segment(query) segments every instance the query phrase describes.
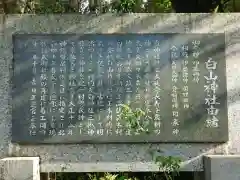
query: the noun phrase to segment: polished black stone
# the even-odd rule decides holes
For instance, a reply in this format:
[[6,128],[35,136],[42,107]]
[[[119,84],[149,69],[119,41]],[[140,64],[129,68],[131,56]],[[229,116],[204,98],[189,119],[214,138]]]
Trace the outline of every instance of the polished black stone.
[[[13,84],[12,141],[19,143],[122,143],[157,142],[224,142],[228,140],[227,95],[226,83],[225,34],[89,34],[85,35],[73,34],[14,34],[13,39]],[[146,118],[141,121],[149,122],[149,133],[145,133],[126,135],[124,128],[120,136],[116,119],[118,112],[117,104],[125,104],[129,102],[132,108],[142,108],[147,114]],[[217,113],[213,119],[218,127],[207,127],[208,113]],[[178,107],[176,111],[173,105],[174,98],[173,90],[176,86]],[[200,39],[199,56],[192,44]],[[217,78],[215,82],[217,88],[214,92],[213,80],[207,81],[207,77]],[[176,49],[176,59],[170,57]],[[65,99],[65,108],[61,108],[62,104]],[[188,46],[187,50],[182,49],[183,45]],[[210,70],[214,66],[216,61],[216,70]],[[41,60],[43,53],[47,59]],[[32,83],[34,77],[36,81],[36,86]],[[40,118],[45,112],[45,120]],[[34,108],[36,104],[36,111],[33,115]],[[177,73],[172,73],[175,67]],[[154,123],[160,117],[159,123]],[[208,63],[210,69],[205,68]],[[46,95],[44,89],[40,86],[45,86]],[[216,102],[213,98],[216,93]],[[140,65],[138,58],[142,59]],[[60,60],[65,57],[65,62]],[[199,67],[199,73],[195,67]],[[177,81],[173,81],[176,75]],[[184,92],[188,87],[188,93]],[[158,130],[153,126],[159,126]],[[88,131],[88,127],[94,129]],[[31,105],[35,99],[35,104]],[[34,75],[34,66],[36,71]],[[112,120],[111,124],[107,123]]]

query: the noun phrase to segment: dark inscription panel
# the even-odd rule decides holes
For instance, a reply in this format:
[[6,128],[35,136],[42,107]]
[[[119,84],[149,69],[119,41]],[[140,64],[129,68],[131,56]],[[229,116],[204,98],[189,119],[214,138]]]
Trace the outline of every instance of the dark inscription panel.
[[[86,35],[68,34],[15,34],[13,38],[13,54],[14,58],[13,83],[13,102],[12,141],[20,143],[97,143],[152,142],[223,142],[228,140],[228,129],[226,79],[225,46],[225,34],[90,34]],[[133,111],[140,107],[145,112],[144,121],[148,133],[131,128],[127,122],[120,118],[120,104],[128,104]]]

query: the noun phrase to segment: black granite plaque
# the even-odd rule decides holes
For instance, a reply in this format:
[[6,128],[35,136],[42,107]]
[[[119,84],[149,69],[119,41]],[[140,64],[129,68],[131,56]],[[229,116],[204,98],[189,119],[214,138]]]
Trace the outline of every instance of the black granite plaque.
[[[228,140],[227,94],[226,84],[225,34],[89,34],[85,35],[71,34],[14,34],[13,39],[13,100],[12,141],[20,143],[95,143],[180,142],[224,142]],[[140,108],[146,113],[141,119],[147,132],[143,132],[135,129],[123,120],[120,109],[120,104],[128,104],[132,111]]]

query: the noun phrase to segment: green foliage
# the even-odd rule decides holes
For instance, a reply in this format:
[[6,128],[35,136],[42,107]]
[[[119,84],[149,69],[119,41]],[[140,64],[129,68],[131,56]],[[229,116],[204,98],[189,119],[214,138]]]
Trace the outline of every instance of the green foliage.
[[46,0],[41,0],[36,4],[35,8],[34,13],[39,14],[43,14],[60,13],[65,13],[74,12],[77,10],[72,8],[68,5],[70,4],[67,4],[60,0],[50,0],[52,1]]
[[118,8],[119,12],[125,13],[128,13],[133,12],[134,7],[136,4],[135,0],[120,0],[119,6],[119,10]]
[[61,13],[77,12],[77,7],[75,8],[71,8],[68,2],[66,3],[65,1],[65,3],[61,0],[29,0],[23,1],[17,0],[12,2],[15,2],[13,3],[7,2],[3,3],[3,7],[4,12],[8,14],[15,13],[19,13],[42,14]]
[[[73,180],[71,179],[83,180],[139,180],[135,177],[128,177],[126,173],[125,175],[122,173],[86,173],[88,174],[78,175],[80,176],[75,175],[75,178],[70,179]],[[64,179],[65,180],[67,180],[69,179],[65,179],[64,175],[62,173],[61,176],[58,176],[58,180],[64,180],[59,177],[64,177]]]
[[146,6],[146,11],[150,13],[167,13],[172,11],[172,4],[171,0],[151,0],[150,2],[149,0]]
[[[168,180],[172,180],[172,177],[174,177],[179,174],[180,165],[182,161],[180,158],[171,156],[163,156],[157,155],[155,151],[151,151],[150,153],[152,156],[154,162],[159,166],[159,170],[163,170],[164,172],[165,178]],[[120,118],[124,121],[130,123],[132,129],[135,130],[139,130],[142,132],[146,132],[147,126],[142,126],[142,124],[140,122],[141,118],[144,119],[146,118],[146,114],[143,110],[139,109],[137,109],[134,111],[129,105],[123,104],[122,103],[121,108]]]
[[[68,13],[79,12],[78,5],[71,5],[70,0],[28,0],[24,1],[18,0],[10,1],[4,0],[0,0],[2,4],[0,7],[0,11],[8,14],[15,13],[25,13],[38,14],[61,13]],[[100,1],[101,3],[97,5],[90,5],[93,7],[89,7],[91,12],[96,12],[96,9],[100,13],[105,13],[109,12],[114,13],[139,13],[143,12],[154,13],[166,13],[173,12],[173,9],[177,7],[174,5],[179,0],[148,0],[148,2],[143,4],[143,0],[117,0],[109,4],[105,2]],[[212,12],[216,13],[221,12],[240,12],[240,0],[203,0],[201,1],[193,0],[195,3],[188,4],[191,0],[184,0],[183,3],[177,3],[181,10],[186,4],[190,6],[190,4],[194,5],[194,7],[188,7],[194,9],[190,12]]]
[[226,13],[231,12],[239,12],[240,10],[240,1],[238,0],[221,0],[222,6],[222,12]]
[[[171,0],[150,0],[144,5],[142,1],[140,0],[122,0],[114,2],[112,8],[115,12],[120,13],[124,13],[139,12],[143,12],[158,13],[172,12],[172,7]],[[143,5],[145,6],[142,6]]]
[[100,180],[117,180],[115,179],[119,176],[115,174],[106,173],[105,176],[106,177],[101,177]]
[[116,177],[120,176],[118,174],[104,173],[104,176],[101,177],[100,175],[95,173],[96,174],[92,174],[88,173],[88,176],[89,180],[118,180],[120,179]]
[[159,169],[159,170],[163,170],[165,177],[168,180],[172,180],[174,177],[179,175],[180,165],[182,163],[182,159],[178,157],[169,156],[165,156],[159,155],[156,153],[158,151],[153,151],[149,153],[153,156],[152,157],[154,162],[158,165]]
[[136,4],[136,0],[121,0],[117,1],[114,1],[111,5],[112,12],[123,13],[129,13],[134,12],[134,11]]
[[146,116],[146,114],[142,109],[138,108],[135,110],[133,110],[130,106],[125,104],[121,104],[120,119],[124,124],[128,124],[132,130],[139,132],[142,132],[149,133],[147,126],[148,126],[148,121],[147,121],[148,116]]
[[211,11],[214,13],[228,12],[228,8],[227,8],[230,1],[235,1],[233,0],[214,0],[212,4],[213,4],[213,8],[215,8]]

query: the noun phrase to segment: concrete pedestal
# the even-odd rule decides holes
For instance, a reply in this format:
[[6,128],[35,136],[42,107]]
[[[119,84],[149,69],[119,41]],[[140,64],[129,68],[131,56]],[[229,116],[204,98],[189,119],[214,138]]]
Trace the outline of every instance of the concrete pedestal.
[[[0,179],[3,180],[40,180],[40,164],[39,157],[12,157],[8,158],[5,158],[0,160]],[[207,155],[203,157],[204,170],[205,176],[204,180],[240,180],[240,155]]]
[[11,157],[9,158],[5,158],[0,160],[0,179],[3,180],[40,180],[39,157]]
[[208,156],[204,156],[203,160],[204,166],[205,176],[205,180],[240,180],[240,155],[206,155]]

